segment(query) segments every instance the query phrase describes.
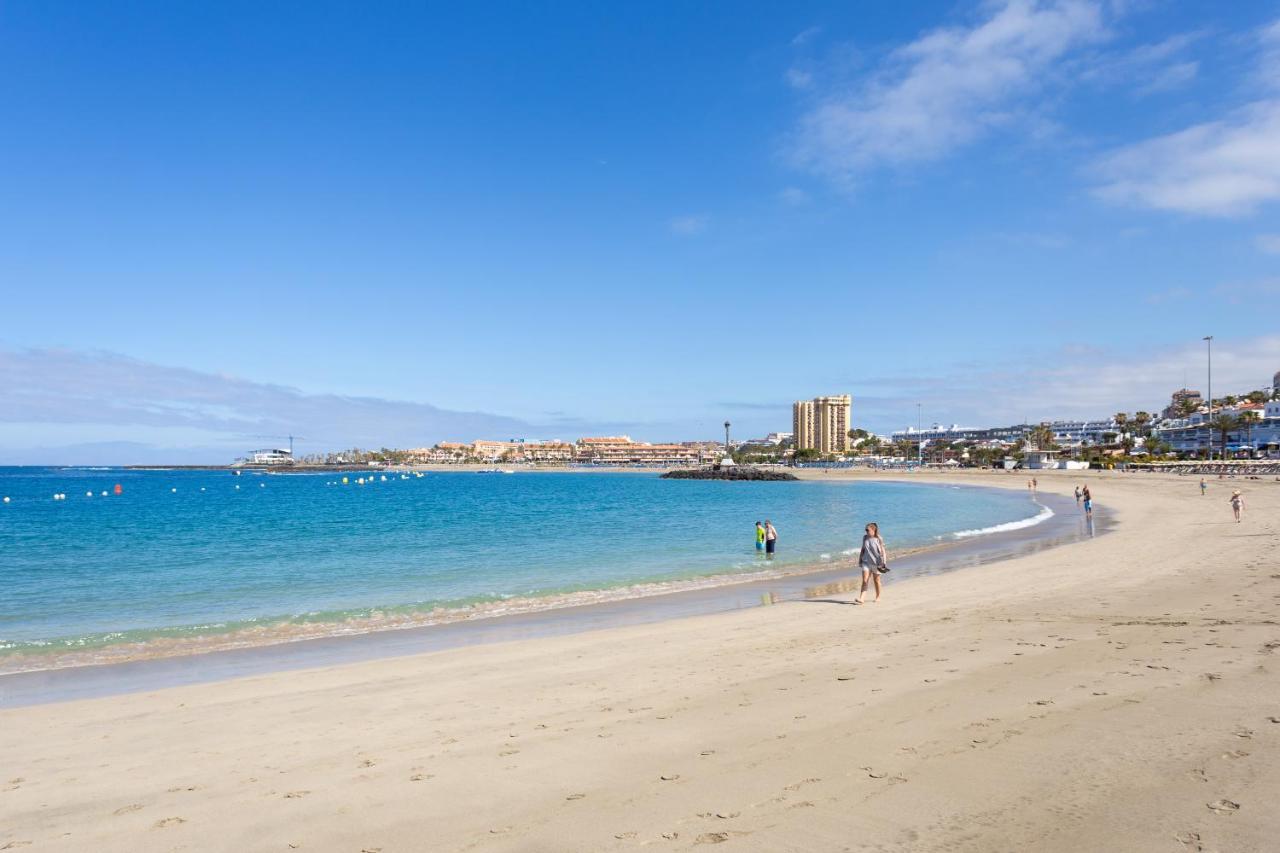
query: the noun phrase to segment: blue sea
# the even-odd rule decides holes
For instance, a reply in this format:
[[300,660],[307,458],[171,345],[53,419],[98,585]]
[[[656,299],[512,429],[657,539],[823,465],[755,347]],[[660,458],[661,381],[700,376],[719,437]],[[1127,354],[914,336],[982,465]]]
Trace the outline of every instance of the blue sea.
[[[121,646],[186,649],[250,644],[465,618],[725,582],[750,573],[823,567],[856,553],[864,523],[877,520],[892,552],[1033,522],[1043,511],[1023,493],[902,483],[666,481],[649,472],[589,472],[291,474],[68,468],[0,468],[0,560],[0,662],[48,659],[74,652],[79,663]],[[768,563],[754,548],[754,522],[770,518],[779,531],[778,555]]]

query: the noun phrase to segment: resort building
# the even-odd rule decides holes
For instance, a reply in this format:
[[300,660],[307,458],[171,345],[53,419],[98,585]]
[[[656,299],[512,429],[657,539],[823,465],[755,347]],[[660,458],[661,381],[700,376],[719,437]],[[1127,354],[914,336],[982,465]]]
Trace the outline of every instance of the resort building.
[[841,454],[850,451],[852,444],[848,434],[851,428],[851,395],[837,395],[817,397],[810,401],[796,401],[793,405],[793,432],[796,450],[816,450],[824,455]]
[[558,462],[565,463],[574,461],[576,449],[573,444],[560,441],[545,441],[543,442],[524,442],[519,445],[519,458],[528,462]]
[[629,436],[591,437],[579,438],[575,458],[578,463],[597,465],[603,464],[616,465],[660,465],[697,464],[702,459],[702,448],[696,445],[670,444],[651,444],[633,441]]

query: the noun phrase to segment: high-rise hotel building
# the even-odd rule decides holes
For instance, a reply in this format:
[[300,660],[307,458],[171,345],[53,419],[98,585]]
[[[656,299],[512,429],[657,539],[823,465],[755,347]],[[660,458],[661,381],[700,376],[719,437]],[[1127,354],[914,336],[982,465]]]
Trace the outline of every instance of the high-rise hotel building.
[[793,431],[796,450],[814,449],[823,454],[841,454],[851,449],[852,443],[848,434],[851,427],[851,395],[817,397],[810,401],[796,401],[793,405]]

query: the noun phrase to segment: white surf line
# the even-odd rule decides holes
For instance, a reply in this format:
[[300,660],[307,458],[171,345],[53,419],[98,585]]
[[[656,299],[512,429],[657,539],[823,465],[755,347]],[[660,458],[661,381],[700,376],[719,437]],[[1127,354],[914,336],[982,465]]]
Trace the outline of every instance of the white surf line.
[[1042,523],[1056,514],[1046,506],[1035,501],[1036,505],[1040,507],[1040,511],[1034,516],[1023,519],[982,528],[958,531],[949,535],[954,539],[962,539],[1002,532],[1027,528]]

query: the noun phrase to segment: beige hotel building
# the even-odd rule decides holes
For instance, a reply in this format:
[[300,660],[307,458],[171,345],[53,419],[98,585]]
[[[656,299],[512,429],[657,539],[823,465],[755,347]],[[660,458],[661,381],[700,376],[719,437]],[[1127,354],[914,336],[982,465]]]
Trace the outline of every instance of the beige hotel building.
[[845,453],[852,448],[852,442],[848,435],[851,425],[851,395],[845,395],[817,397],[808,401],[796,401],[793,405],[793,431],[796,450],[814,449],[825,455]]

